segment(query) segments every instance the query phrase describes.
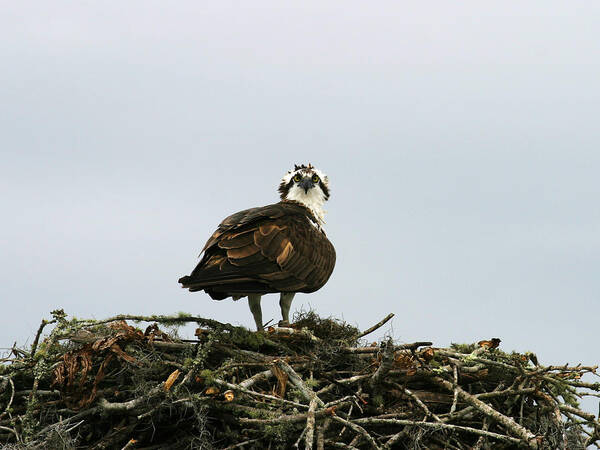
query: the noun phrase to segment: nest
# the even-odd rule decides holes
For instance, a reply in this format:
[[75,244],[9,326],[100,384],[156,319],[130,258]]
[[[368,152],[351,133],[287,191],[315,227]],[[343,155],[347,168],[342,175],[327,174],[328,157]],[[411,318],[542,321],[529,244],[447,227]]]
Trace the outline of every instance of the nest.
[[[541,366],[534,354],[505,353],[499,349],[500,339],[491,339],[472,344],[438,348],[427,342],[400,344],[389,339],[368,345],[363,338],[392,316],[363,332],[339,320],[321,318],[312,312],[297,314],[291,328],[272,327],[260,333],[195,316],[118,316],[102,321],[70,319],[61,311],[54,311],[52,320],[42,322],[30,350],[13,349],[0,367],[0,442],[4,448],[183,449],[343,448],[348,449],[487,449],[583,449],[600,441],[600,424],[595,416],[579,408],[578,400],[585,395],[598,395],[600,383],[583,382],[582,377],[595,376],[596,367],[572,366]],[[172,328],[189,322],[198,324],[195,341],[178,339]],[[50,324],[54,327],[40,344],[44,328]]]

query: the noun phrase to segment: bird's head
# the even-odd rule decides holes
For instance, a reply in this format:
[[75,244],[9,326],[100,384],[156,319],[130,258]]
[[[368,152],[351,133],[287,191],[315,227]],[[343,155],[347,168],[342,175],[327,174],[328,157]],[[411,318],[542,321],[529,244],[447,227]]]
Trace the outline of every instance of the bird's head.
[[301,203],[311,210],[321,224],[324,223],[324,214],[323,205],[329,198],[330,193],[328,176],[310,164],[306,165],[295,165],[294,169],[287,172],[282,179],[278,189],[282,200],[292,200]]

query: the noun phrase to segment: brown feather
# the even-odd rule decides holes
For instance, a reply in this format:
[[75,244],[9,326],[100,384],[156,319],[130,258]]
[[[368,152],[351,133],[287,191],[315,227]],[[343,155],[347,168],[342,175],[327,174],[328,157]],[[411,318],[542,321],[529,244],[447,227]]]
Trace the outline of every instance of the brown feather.
[[255,254],[260,251],[259,247],[258,247],[253,244],[252,245],[248,245],[244,247],[236,248],[231,248],[227,250],[227,257],[230,259],[241,259]]
[[250,244],[254,244],[254,229],[242,232],[233,234],[226,234],[218,243],[218,247],[226,249],[238,248],[246,246]]
[[284,266],[290,257],[292,256],[294,248],[290,241],[286,239],[286,240],[283,241],[283,248],[278,255],[276,259],[277,263],[281,266]]
[[238,267],[247,266],[257,265],[265,262],[265,258],[262,254],[257,251],[256,253],[248,255],[248,256],[240,258],[229,258],[229,262],[233,265]]
[[335,250],[323,232],[313,226],[315,220],[309,210],[295,202],[283,201],[276,204],[241,211],[226,218],[208,240],[203,250],[204,254],[201,260],[190,276],[180,278],[183,286],[195,291],[204,289],[213,299],[222,299],[232,295],[246,295],[250,293],[291,292],[312,292],[320,288],[328,279],[335,265]]

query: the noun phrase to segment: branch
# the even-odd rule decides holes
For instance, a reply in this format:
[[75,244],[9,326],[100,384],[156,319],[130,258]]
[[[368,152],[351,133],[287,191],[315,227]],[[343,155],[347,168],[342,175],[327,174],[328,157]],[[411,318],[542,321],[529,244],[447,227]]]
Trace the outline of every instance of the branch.
[[[423,422],[411,420],[395,419],[385,419],[364,418],[360,419],[355,419],[353,422],[367,424],[411,426],[435,429],[443,429],[461,431],[492,438],[505,442],[518,445],[523,443],[521,439],[470,427],[433,422]],[[396,441],[395,437],[403,432],[401,431],[388,440],[386,444],[386,448],[390,448]]]
[[244,393],[252,396],[269,400],[303,409],[307,409],[307,406],[296,402],[294,402],[270,395],[264,394],[259,393],[242,387],[240,385],[229,383],[223,380],[218,379],[214,379],[214,383],[232,390]]
[[302,329],[297,329],[286,327],[269,327],[267,330],[269,334],[274,335],[290,336],[294,336],[304,338],[309,340],[315,343],[320,343],[323,341],[317,337],[309,330],[304,328]]
[[394,347],[392,342],[390,338],[385,344],[383,350],[382,359],[380,364],[378,368],[373,374],[370,381],[371,386],[374,387],[380,384],[387,374],[392,367],[394,359]]
[[146,394],[126,402],[116,403],[112,403],[103,398],[99,398],[98,404],[104,411],[111,412],[126,412],[135,414],[135,411],[153,398],[164,394],[164,382],[163,382],[153,388]]
[[[459,385],[455,387],[459,397],[469,404],[477,409],[484,414],[495,420],[507,428],[515,435],[521,438],[530,448],[535,449],[538,447],[536,437],[533,433],[517,423],[511,418],[500,413],[485,403],[463,390]],[[433,377],[432,381],[450,391],[454,390],[453,384],[438,377]]]
[[315,417],[315,409],[316,411],[318,397],[315,395],[311,400],[309,405],[309,409],[307,414],[305,438],[305,450],[312,450],[313,448],[314,437]]
[[397,383],[391,383],[396,387],[401,390],[414,400],[417,404],[425,413],[427,418],[431,417],[437,422],[441,422],[441,419],[437,415],[433,414],[425,404],[420,400],[418,396],[413,393],[412,391],[407,388],[402,386]]
[[282,370],[287,373],[289,381],[296,387],[297,387],[307,401],[311,402],[315,398],[318,406],[323,407],[324,403],[317,395],[314,391],[307,386],[299,375],[295,372],[293,368],[284,361],[280,359],[275,361],[275,365]]
[[380,449],[373,437],[362,427],[355,423],[344,419],[336,415],[333,415],[332,418],[334,420],[345,425],[363,436],[371,445],[375,449]]
[[386,317],[376,324],[364,331],[360,333],[357,337],[359,339],[367,335],[376,330],[382,326],[394,317],[395,313],[391,313],[386,316]]
[[9,381],[5,384],[10,384],[11,388],[11,395],[6,407],[5,407],[4,411],[0,414],[0,420],[6,414],[10,411],[10,408],[14,399],[15,393],[15,388],[14,383],[11,377],[8,377],[0,376],[2,379],[7,380]]
[[33,342],[30,353],[31,357],[33,357],[34,356],[38,345],[39,339],[43,330],[46,325],[51,324],[56,322],[56,319],[49,321],[43,319],[39,327]]

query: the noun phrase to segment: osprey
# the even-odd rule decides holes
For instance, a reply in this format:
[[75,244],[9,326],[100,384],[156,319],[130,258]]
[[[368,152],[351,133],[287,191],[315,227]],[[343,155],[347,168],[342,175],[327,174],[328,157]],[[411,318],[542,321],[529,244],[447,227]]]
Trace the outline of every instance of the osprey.
[[235,300],[246,296],[258,330],[263,330],[262,313],[260,303],[262,294],[279,292],[282,317],[281,325],[289,324],[289,314],[291,303],[296,292],[310,293],[318,290],[327,282],[334,268],[336,256],[334,248],[323,230],[324,216],[323,204],[330,196],[328,177],[310,164],[297,165],[283,176],[278,189],[282,201],[270,205],[243,210],[224,219],[208,240],[201,253],[202,258],[190,275],[179,279],[182,287],[194,291],[204,290],[212,299],[219,300],[231,297]]

